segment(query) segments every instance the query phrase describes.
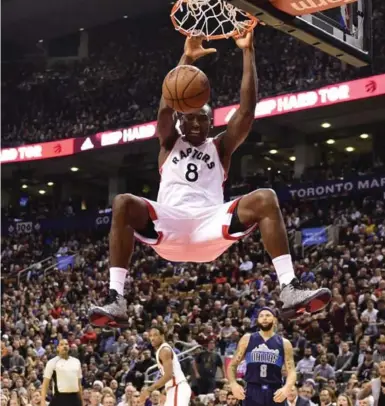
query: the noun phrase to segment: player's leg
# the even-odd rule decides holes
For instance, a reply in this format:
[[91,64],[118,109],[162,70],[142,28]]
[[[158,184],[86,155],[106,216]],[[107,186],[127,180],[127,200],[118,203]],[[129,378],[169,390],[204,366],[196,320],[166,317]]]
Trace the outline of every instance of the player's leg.
[[152,222],[146,202],[142,199],[130,194],[122,194],[115,196],[112,207],[112,218],[109,239],[110,267],[110,290],[104,306],[98,306],[91,309],[89,314],[91,323],[96,326],[124,326],[127,322],[127,301],[123,298],[124,284],[127,275],[127,271],[134,247],[134,230],[140,232],[150,238],[157,235]]
[[191,388],[187,382],[183,382],[179,384],[178,384],[176,388],[177,388],[176,393],[174,393],[174,402],[172,406],[189,406],[190,404],[191,395],[192,393]]
[[280,298],[283,303],[282,311],[284,316],[290,317],[301,311],[315,312],[324,308],[329,302],[331,298],[331,293],[328,289],[308,290],[302,289],[298,280],[295,276],[292,262],[290,254],[285,224],[281,212],[276,194],[272,189],[259,189],[241,198],[234,214],[230,228],[231,233],[235,227],[238,227],[237,231],[244,231],[238,228],[240,227],[246,229],[251,225],[258,223],[261,233],[264,246],[271,257],[282,289]]

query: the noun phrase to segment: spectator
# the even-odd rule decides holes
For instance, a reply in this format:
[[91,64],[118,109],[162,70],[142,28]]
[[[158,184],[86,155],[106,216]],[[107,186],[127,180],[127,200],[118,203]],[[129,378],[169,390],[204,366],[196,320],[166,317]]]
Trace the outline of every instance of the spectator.
[[353,403],[351,399],[348,395],[344,394],[340,394],[337,399],[337,403],[336,406],[353,406]]
[[325,388],[320,391],[320,406],[332,406],[334,405],[333,401],[334,395],[330,388]]
[[300,392],[300,396],[306,400],[310,401],[309,402],[309,406],[315,406],[315,403],[312,402],[312,399],[315,393],[313,385],[309,384],[304,384],[301,388]]
[[297,363],[296,370],[304,377],[302,378],[306,379],[313,375],[313,371],[316,359],[312,356],[312,351],[311,347],[307,347],[305,348],[304,357]]
[[310,404],[309,400],[301,397],[302,396],[298,396],[298,391],[296,387],[294,386],[290,391],[288,394],[287,399],[285,402],[285,405],[288,406],[309,406]]
[[317,365],[314,369],[314,380],[320,384],[325,383],[330,379],[334,379],[335,375],[335,372],[333,368],[330,364],[328,364],[327,356],[325,355],[321,355],[320,360],[320,365]]
[[101,402],[102,406],[115,406],[116,404],[116,400],[113,395],[112,395],[108,393],[104,395],[103,396]]
[[224,377],[226,376],[224,370],[223,363],[220,357],[215,351],[215,341],[212,340],[208,342],[207,350],[202,352],[194,359],[193,364],[194,373],[197,380],[197,388],[198,394],[205,394],[213,392],[216,384],[215,380],[217,368],[221,368]]
[[336,363],[335,362],[336,375],[339,376],[345,371],[349,369],[351,365],[353,358],[353,354],[349,349],[349,345],[347,342],[343,342],[341,346],[341,354],[337,356]]

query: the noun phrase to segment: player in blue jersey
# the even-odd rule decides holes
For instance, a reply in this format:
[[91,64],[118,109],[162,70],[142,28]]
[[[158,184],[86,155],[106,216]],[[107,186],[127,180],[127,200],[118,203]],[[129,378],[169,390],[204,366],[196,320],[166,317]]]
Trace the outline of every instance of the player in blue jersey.
[[[252,334],[245,334],[241,339],[238,345],[237,350],[229,365],[228,372],[228,379],[234,396],[238,399],[243,401],[243,406],[274,406],[283,405],[286,399],[288,394],[296,382],[296,374],[293,353],[293,348],[290,342],[286,339],[281,337],[275,333],[275,328],[277,324],[277,319],[273,310],[267,307],[263,307],[258,314],[258,324],[261,330]],[[246,387],[245,389],[237,383],[236,378],[237,368],[244,358],[246,362],[246,372],[245,377]],[[285,366],[287,373],[286,383],[283,383],[282,367]]]

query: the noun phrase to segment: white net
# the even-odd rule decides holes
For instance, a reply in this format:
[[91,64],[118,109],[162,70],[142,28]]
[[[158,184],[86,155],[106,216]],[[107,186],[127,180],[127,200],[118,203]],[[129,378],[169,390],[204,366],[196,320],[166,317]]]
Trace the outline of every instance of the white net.
[[176,29],[185,35],[192,36],[202,36],[208,39],[213,39],[226,38],[243,35],[245,31],[254,28],[257,22],[255,18],[246,12],[233,6],[233,5],[221,0],[179,0],[174,6],[171,14],[171,18]]

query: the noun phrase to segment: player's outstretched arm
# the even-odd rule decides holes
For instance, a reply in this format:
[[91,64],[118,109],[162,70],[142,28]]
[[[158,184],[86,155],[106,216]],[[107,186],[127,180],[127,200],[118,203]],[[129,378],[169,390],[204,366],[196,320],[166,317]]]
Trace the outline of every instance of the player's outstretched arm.
[[226,131],[221,137],[221,140],[224,156],[229,158],[234,151],[244,142],[250,131],[254,120],[256,104],[257,104],[258,82],[255,61],[255,55],[253,43],[253,32],[248,32],[245,37],[237,39],[236,43],[243,53],[243,73],[240,92],[240,106],[229,121]]
[[284,386],[276,391],[274,395],[274,402],[281,403],[285,401],[290,390],[296,385],[297,377],[295,365],[292,345],[290,341],[286,339],[283,339],[284,344],[285,367],[287,375],[286,382]]
[[[157,128],[156,132],[160,142],[161,146],[168,150],[172,148],[178,136],[175,126],[176,122],[176,118],[174,114],[174,110],[167,106],[167,105],[162,95],[158,111],[157,124]],[[198,37],[187,37],[184,47],[184,52],[178,64],[178,65],[191,65],[198,59],[206,55],[217,52],[215,48],[204,48],[202,45],[203,39]]]
[[235,398],[242,401],[245,397],[244,388],[238,384],[236,379],[237,369],[240,364],[244,358],[246,351],[250,338],[250,334],[246,334],[240,339],[235,353],[231,360],[227,370],[227,378],[231,387],[232,392]]

